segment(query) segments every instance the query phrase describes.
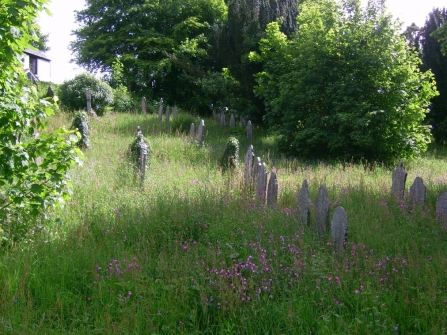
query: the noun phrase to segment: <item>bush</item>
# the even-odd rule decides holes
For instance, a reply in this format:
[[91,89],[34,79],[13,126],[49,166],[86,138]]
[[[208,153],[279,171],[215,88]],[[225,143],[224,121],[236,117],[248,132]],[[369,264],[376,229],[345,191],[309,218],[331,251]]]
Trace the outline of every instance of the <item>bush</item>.
[[171,126],[174,131],[178,131],[180,133],[189,133],[191,125],[193,122],[195,124],[195,128],[198,129],[199,124],[199,120],[196,118],[189,114],[179,114],[177,118],[171,122]]
[[77,143],[78,147],[86,149],[90,148],[89,147],[89,129],[88,116],[86,112],[87,111],[78,111],[75,115],[72,125],[71,129],[75,129],[80,133],[81,137]]
[[113,91],[109,85],[99,79],[95,78],[92,74],[84,73],[77,76],[73,79],[65,82],[59,87],[59,96],[62,107],[70,111],[82,110],[86,108],[86,92],[91,91],[91,99],[92,109],[100,116],[104,114],[107,106],[112,105],[114,100]]
[[220,165],[222,169],[223,172],[226,172],[228,170],[233,170],[237,167],[239,160],[239,144],[238,140],[234,137],[230,137],[227,142],[225,150],[223,155],[221,159]]
[[138,108],[135,102],[132,98],[130,94],[127,90],[120,86],[114,90],[113,109],[116,112],[130,112],[137,109]]

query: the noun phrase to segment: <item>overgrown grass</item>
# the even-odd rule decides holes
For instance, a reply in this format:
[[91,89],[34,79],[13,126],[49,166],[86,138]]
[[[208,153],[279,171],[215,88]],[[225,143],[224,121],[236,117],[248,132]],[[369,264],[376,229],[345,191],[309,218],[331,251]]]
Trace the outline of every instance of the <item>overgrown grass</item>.
[[[271,169],[276,169],[279,181],[278,209],[256,207],[252,192],[244,186],[242,166],[235,173],[222,175],[218,165],[228,137],[234,134],[239,140],[242,159],[248,147],[243,128],[223,129],[209,120],[205,120],[207,132],[203,147],[190,139],[187,128],[183,133],[173,130],[165,123],[159,123],[156,115],[113,114],[91,122],[91,149],[85,152],[84,165],[73,169],[74,197],[57,220],[35,228],[35,242],[3,252],[0,261],[0,333],[5,334],[371,334],[441,334],[447,332],[447,235],[442,223],[436,220],[435,201],[447,188],[445,155],[435,151],[414,162],[406,162],[409,184],[419,175],[427,186],[427,204],[421,208],[413,208],[407,199],[397,200],[390,195],[392,169],[380,165],[365,169],[364,165],[345,163],[327,165],[323,163],[312,164],[276,158],[274,141],[259,129],[254,130],[254,150]],[[297,225],[295,210],[298,192],[304,179],[308,180],[313,202],[322,183],[327,187],[333,210],[340,205],[346,209],[349,223],[349,241],[344,250],[335,250],[328,236],[321,242],[315,231],[314,217],[309,227]],[[154,149],[144,190],[138,187],[126,162],[126,151],[135,136],[138,125]],[[52,121],[54,126],[71,124],[64,114],[59,114]],[[188,123],[192,116],[183,116]]]

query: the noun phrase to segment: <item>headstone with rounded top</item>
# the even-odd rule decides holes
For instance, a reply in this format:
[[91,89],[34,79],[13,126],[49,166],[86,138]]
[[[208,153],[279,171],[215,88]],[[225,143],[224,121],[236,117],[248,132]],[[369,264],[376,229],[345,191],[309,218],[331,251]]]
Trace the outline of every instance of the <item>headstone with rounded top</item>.
[[300,224],[304,224],[309,225],[310,223],[310,213],[312,205],[312,201],[311,201],[309,189],[307,180],[304,180],[299,194],[298,197],[298,204],[297,208],[298,212],[298,221]]
[[413,204],[417,205],[421,205],[425,204],[426,200],[426,187],[423,182],[422,178],[418,177],[416,177],[414,181],[412,186],[410,188],[410,198]]
[[271,172],[270,178],[268,183],[267,196],[267,206],[270,208],[275,208],[277,207],[278,187],[278,183],[277,176],[275,172]]
[[392,187],[391,191],[393,195],[400,199],[404,197],[405,186],[407,175],[407,171],[403,168],[403,164],[401,161],[395,171],[394,171],[392,175]]
[[324,235],[325,231],[329,230],[330,222],[330,209],[331,205],[327,192],[326,187],[323,183],[320,187],[317,198],[315,204],[315,211],[318,235],[321,237]]
[[333,217],[331,224],[331,233],[334,244],[336,248],[342,248],[347,241],[348,229],[348,222],[347,215],[343,207],[340,206],[335,209]]

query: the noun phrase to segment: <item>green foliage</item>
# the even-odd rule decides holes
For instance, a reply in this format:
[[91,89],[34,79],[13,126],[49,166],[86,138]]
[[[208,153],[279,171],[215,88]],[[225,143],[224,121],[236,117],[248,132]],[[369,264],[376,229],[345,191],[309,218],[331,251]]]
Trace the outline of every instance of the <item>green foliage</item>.
[[221,159],[220,164],[221,169],[222,167],[222,172],[224,173],[229,170],[232,171],[238,166],[239,162],[239,141],[234,137],[230,137],[227,142],[225,148],[225,150]]
[[199,122],[198,118],[195,117],[190,114],[184,113],[179,113],[177,118],[173,120],[170,124],[173,130],[174,130],[180,133],[184,133],[189,134],[189,131],[192,123],[194,123],[196,131],[198,126]]
[[280,147],[285,154],[308,158],[325,159],[329,158],[377,160],[387,162],[404,158],[411,158],[425,151],[431,138],[429,126],[423,125],[431,98],[437,94],[431,72],[422,73],[419,69],[420,62],[414,50],[410,50],[399,33],[399,28],[381,5],[372,0],[364,10],[358,1],[342,1],[322,0],[303,3],[298,21],[300,33],[290,41],[280,32],[278,23],[271,23],[266,30],[268,37],[260,42],[260,53],[251,55],[251,60],[264,62],[263,71],[257,74],[256,94],[264,99],[266,106],[266,120],[280,137]]
[[71,193],[71,183],[67,174],[72,165],[79,160],[81,153],[75,146],[77,139],[76,135],[64,129],[58,129],[52,132],[46,131],[46,118],[54,113],[55,107],[49,102],[38,99],[35,86],[27,87],[28,83],[18,57],[34,38],[32,33],[37,29],[33,22],[48,1],[42,0],[25,1],[3,0],[0,4],[0,58],[2,62],[0,69],[0,210],[0,240],[11,242],[26,238],[32,226],[50,214],[50,209],[61,207]]
[[64,108],[70,111],[74,111],[81,110],[86,108],[86,92],[91,91],[91,105],[93,110],[100,116],[106,111],[106,107],[112,105],[114,96],[112,88],[108,84],[88,73],[84,73],[76,76],[76,77],[61,84],[59,88],[59,96],[61,104]]
[[81,110],[81,111],[76,112],[75,115],[71,128],[75,130],[80,133],[80,138],[76,145],[82,149],[88,149],[89,147],[89,134],[90,136],[89,121],[88,116],[86,111]]
[[152,154],[152,147],[150,142],[145,138],[139,129],[136,137],[129,147],[128,153],[128,157],[131,163],[137,171],[141,166],[141,161],[142,153],[146,152],[147,156],[146,157],[146,165],[145,169],[150,165]]

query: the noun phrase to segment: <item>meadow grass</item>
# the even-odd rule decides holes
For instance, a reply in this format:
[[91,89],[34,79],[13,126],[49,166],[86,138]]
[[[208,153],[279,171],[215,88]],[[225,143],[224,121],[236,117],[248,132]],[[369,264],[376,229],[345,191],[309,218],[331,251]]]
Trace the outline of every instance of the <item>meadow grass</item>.
[[[407,197],[399,201],[390,194],[392,167],[349,163],[307,163],[277,157],[273,139],[258,128],[254,129],[254,152],[277,174],[279,182],[278,209],[257,206],[250,188],[243,182],[243,165],[232,173],[222,174],[218,165],[228,137],[234,134],[239,140],[242,161],[248,146],[244,128],[223,129],[211,120],[205,120],[206,131],[205,143],[202,147],[188,137],[189,122],[198,118],[180,113],[180,122],[169,124],[159,122],[156,115],[110,114],[98,120],[91,120],[91,149],[85,152],[82,165],[71,171],[74,187],[73,198],[56,220],[34,227],[33,242],[2,250],[0,261],[0,333],[5,334],[439,334],[447,333],[447,236],[444,223],[436,219],[435,206],[438,197],[447,190],[446,161],[442,148],[428,153],[418,160],[405,163],[410,185],[416,176],[422,177],[427,188],[427,204],[422,207],[413,207]],[[311,197],[315,201],[320,185],[325,183],[331,202],[331,214],[337,206],[343,206],[348,215],[349,229],[348,242],[344,250],[335,250],[329,234],[322,240],[317,236],[313,213],[310,226],[299,225],[296,218],[297,196],[304,178],[308,181]],[[144,189],[140,188],[126,159],[126,152],[136,133],[137,125],[152,144],[152,155]],[[51,127],[70,126],[70,121],[66,114],[58,114],[51,121]]]

